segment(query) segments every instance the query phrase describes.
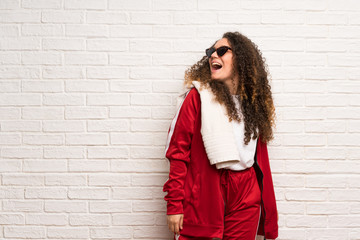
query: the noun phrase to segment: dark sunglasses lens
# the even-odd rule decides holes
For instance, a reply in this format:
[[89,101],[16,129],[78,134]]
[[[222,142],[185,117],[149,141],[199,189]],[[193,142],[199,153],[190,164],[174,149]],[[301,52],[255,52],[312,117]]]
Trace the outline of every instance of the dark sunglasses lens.
[[221,47],[217,49],[217,52],[218,56],[222,57],[220,56],[222,56],[227,52],[228,48],[224,47]]
[[206,54],[210,59],[211,55],[215,52],[215,49],[213,48],[210,48],[206,49]]

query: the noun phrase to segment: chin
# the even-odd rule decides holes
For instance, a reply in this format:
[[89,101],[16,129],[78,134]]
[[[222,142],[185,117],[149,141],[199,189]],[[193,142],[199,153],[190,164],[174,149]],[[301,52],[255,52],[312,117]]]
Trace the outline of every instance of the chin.
[[220,81],[224,80],[220,77],[212,76],[211,79],[213,80]]

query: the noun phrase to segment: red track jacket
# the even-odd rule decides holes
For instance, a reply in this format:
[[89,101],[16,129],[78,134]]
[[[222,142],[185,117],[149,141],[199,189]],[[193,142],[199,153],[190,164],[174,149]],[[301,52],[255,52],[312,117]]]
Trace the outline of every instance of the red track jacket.
[[[173,119],[169,129],[165,153],[166,157],[170,162],[170,167],[169,178],[163,186],[163,191],[168,193],[164,198],[167,202],[167,215],[184,214],[183,227],[179,234],[188,235],[198,237],[204,237],[223,238],[225,204],[221,193],[220,176],[220,171],[216,169],[216,165],[211,165],[207,156],[201,134],[201,102],[200,95],[195,87],[187,92],[184,100],[180,106],[176,115]],[[266,239],[273,239],[278,238],[277,209],[266,143],[261,142],[259,137],[257,143],[254,166],[262,195],[261,208],[262,209],[257,235],[264,235]]]

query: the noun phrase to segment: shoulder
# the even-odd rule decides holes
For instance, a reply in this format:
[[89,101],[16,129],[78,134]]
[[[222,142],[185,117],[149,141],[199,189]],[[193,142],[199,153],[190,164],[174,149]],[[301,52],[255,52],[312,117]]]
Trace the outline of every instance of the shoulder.
[[195,87],[193,87],[186,92],[181,95],[181,97],[182,101],[177,104],[179,104],[178,108],[180,108],[180,111],[193,111],[198,112],[201,106],[200,94],[199,93]]
[[198,91],[194,86],[193,88],[192,88],[186,93],[186,97],[185,98],[184,103],[187,102],[187,104],[190,104],[195,106],[199,104],[200,102],[200,95]]
[[195,87],[192,87],[188,92],[189,99],[190,98],[196,100],[200,100],[200,95],[198,91]]

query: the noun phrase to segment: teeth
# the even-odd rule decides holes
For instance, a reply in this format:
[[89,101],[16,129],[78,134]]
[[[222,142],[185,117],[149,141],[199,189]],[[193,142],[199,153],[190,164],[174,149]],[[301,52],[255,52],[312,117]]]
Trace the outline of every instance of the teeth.
[[214,62],[212,63],[213,67],[215,65],[221,66],[222,65],[216,62]]

